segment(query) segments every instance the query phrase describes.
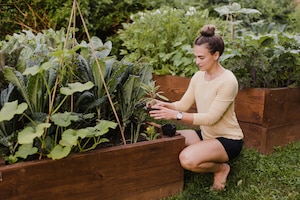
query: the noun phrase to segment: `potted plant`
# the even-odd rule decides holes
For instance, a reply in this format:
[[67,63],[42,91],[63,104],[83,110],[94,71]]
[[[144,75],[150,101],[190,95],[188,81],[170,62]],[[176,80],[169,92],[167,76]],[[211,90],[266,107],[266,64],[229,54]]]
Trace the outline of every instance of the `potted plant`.
[[[29,31],[11,36],[7,36],[7,40],[1,42],[1,75],[6,81],[1,82],[0,138],[1,154],[5,160],[5,164],[0,167],[0,197],[7,199],[30,199],[38,197],[46,197],[52,199],[72,199],[93,198],[116,199],[149,198],[158,199],[172,195],[181,191],[183,187],[183,171],[178,160],[178,154],[184,147],[184,140],[182,136],[170,137],[163,137],[156,140],[137,142],[132,138],[137,134],[143,132],[141,128],[146,111],[143,109],[141,100],[145,94],[141,87],[142,83],[148,84],[152,77],[152,68],[146,64],[120,62],[110,55],[111,42],[102,43],[99,38],[93,37],[87,42],[83,41],[79,43],[71,36],[63,30],[55,31],[50,29],[36,35]],[[161,177],[162,172],[165,176]]]

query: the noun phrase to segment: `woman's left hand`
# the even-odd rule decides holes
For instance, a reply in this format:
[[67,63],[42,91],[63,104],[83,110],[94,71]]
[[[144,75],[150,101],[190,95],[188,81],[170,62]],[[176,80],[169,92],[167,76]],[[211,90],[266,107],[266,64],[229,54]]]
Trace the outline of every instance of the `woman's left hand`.
[[155,105],[153,106],[152,106],[150,111],[149,112],[150,117],[153,117],[155,119],[160,119],[173,120],[177,118],[177,113],[179,112],[174,110],[164,107],[165,106]]

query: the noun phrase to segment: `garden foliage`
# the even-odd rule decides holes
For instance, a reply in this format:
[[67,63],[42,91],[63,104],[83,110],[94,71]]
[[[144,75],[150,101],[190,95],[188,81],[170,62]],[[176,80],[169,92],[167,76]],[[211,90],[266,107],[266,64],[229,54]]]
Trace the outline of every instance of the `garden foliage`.
[[[120,136],[116,137],[112,130],[117,127],[117,120],[111,105],[114,105],[121,120],[121,131],[129,130],[131,143],[137,141],[141,127],[146,116],[143,106],[145,92],[143,84],[151,84],[152,72],[159,74],[169,74],[190,77],[198,70],[193,61],[193,40],[199,35],[199,30],[204,24],[213,23],[218,27],[218,33],[224,36],[226,50],[221,58],[221,63],[236,74],[241,87],[290,87],[299,86],[300,74],[300,51],[299,26],[299,8],[293,7],[292,1],[282,1],[238,0],[234,2],[226,0],[176,1],[163,0],[157,1],[128,1],[112,0],[98,1],[94,0],[78,1],[91,35],[97,35],[88,42],[84,42],[85,35],[79,18],[75,20],[78,28],[76,34],[77,40],[71,36],[67,37],[63,27],[67,26],[73,1],[34,0],[29,2],[25,0],[17,1],[9,0],[1,3],[0,24],[4,40],[0,41],[0,88],[1,92],[0,113],[0,149],[7,162],[12,163],[38,154],[42,157],[61,158],[72,152],[87,151],[110,139],[116,143],[120,143]],[[217,8],[238,8],[226,13]],[[102,42],[101,38],[107,38],[111,36],[112,41]],[[98,74],[103,74],[108,90]],[[260,15],[248,13],[253,10],[259,11]],[[90,45],[95,48],[96,60]],[[113,50],[115,56],[109,56]],[[96,59],[100,64],[100,68],[97,64]]]
[[[2,1],[0,3],[0,24],[1,30],[0,37],[1,41],[6,35],[30,29],[35,33],[51,28],[55,30],[59,30],[68,26],[73,0],[11,0]],[[78,0],[82,12],[85,17],[85,22],[91,35],[96,35],[103,40],[108,36],[110,36],[116,33],[118,29],[122,28],[121,22],[130,22],[130,15],[139,11],[155,9],[163,5],[180,6],[186,5],[186,3],[197,2],[196,0],[190,1],[153,0],[91,0]],[[79,27],[77,38],[80,39],[85,39],[84,29],[81,25],[81,21],[77,17],[77,27]]]
[[300,35],[295,35],[284,32],[276,32],[278,31],[270,33],[257,35],[250,32],[242,33],[244,34],[233,41],[229,41],[224,55],[221,59],[221,61],[225,67],[233,71],[237,77],[241,87],[254,87],[258,88],[261,87],[265,88],[286,87],[295,87],[300,85]]
[[120,54],[125,56],[125,59],[131,61],[138,60],[152,64],[155,71],[155,73],[162,75],[167,74],[182,76],[190,76],[198,70],[193,61],[193,50],[192,46],[195,35],[197,35],[201,26],[208,23],[221,23],[217,20],[214,20],[208,17],[209,13],[208,10],[198,11],[193,7],[190,7],[187,11],[180,9],[167,7],[163,7],[152,11],[140,12],[131,16],[133,23],[123,24],[124,29],[118,31],[118,36],[122,41],[123,46],[126,47],[120,50]]
[[[1,82],[0,139],[1,154],[9,164],[39,154],[41,158],[46,156],[56,160],[62,158],[73,152],[83,152],[95,148],[100,144],[112,138],[119,145],[120,131],[115,130],[118,135],[110,133],[117,127],[117,120],[112,110],[113,106],[108,103],[110,98],[122,123],[122,129],[130,128],[131,132],[138,135],[141,124],[144,122],[140,116],[146,112],[143,108],[143,98],[146,94],[140,85],[149,84],[152,78],[152,69],[149,65],[136,63],[127,63],[116,60],[114,56],[109,56],[112,46],[111,42],[102,43],[101,39],[92,36],[90,44],[84,41],[79,43],[73,38],[66,35],[64,30],[56,31],[50,29],[36,35],[29,31],[7,37],[7,40],[0,43],[0,52],[1,74],[4,78]],[[101,73],[104,77],[104,83],[100,77]],[[98,68],[96,60],[101,64]],[[105,88],[105,84],[108,89],[108,94]]]
[[[260,19],[265,19],[267,23],[275,22],[277,24],[289,24],[288,29],[291,31],[299,32],[299,22],[293,12],[295,8],[291,0],[276,1],[272,0],[237,0],[233,1],[229,0],[153,0],[104,0],[100,1],[94,0],[77,0],[85,17],[85,21],[91,35],[96,35],[103,40],[110,36],[114,35],[120,29],[122,29],[122,23],[126,22],[130,22],[130,15],[141,11],[157,9],[163,6],[169,6],[175,8],[183,9],[190,6],[193,6],[200,10],[208,9],[211,17],[217,17],[218,13],[214,12],[214,8],[234,2],[238,3],[243,7],[257,9],[262,13],[262,17],[252,16],[245,16],[244,22],[249,24],[250,18],[254,17],[256,21]],[[24,29],[29,29],[36,33],[50,28],[57,30],[67,27],[73,0],[65,0],[67,1],[57,0],[8,0],[4,1],[0,1],[0,26],[1,30],[0,37],[1,41],[8,34],[20,32]],[[79,28],[77,37],[81,39],[85,38],[84,30],[80,25],[81,23],[78,17],[77,23]]]
[[[167,74],[180,76],[191,77],[197,69],[194,64],[192,47],[194,39],[198,36],[199,28],[208,23],[212,23],[216,25],[218,29],[218,33],[223,36],[226,48],[224,53],[220,60],[224,67],[233,71],[239,81],[241,88],[248,87],[292,87],[299,86],[300,69],[299,54],[300,56],[299,34],[286,31],[286,26],[280,26],[273,23],[264,22],[263,20],[250,22],[246,20],[245,16],[256,15],[261,14],[258,10],[246,8],[242,8],[240,4],[234,3],[229,6],[227,5],[214,8],[220,14],[220,18],[211,18],[207,10],[197,10],[194,6],[186,10],[167,7],[163,7],[157,10],[141,12],[132,16],[132,23],[124,24],[124,28],[118,32],[118,38],[122,41],[123,47],[120,52],[128,61],[139,60],[152,64],[156,74],[162,75]],[[227,18],[222,21],[224,14]],[[250,23],[251,26],[244,26]]]

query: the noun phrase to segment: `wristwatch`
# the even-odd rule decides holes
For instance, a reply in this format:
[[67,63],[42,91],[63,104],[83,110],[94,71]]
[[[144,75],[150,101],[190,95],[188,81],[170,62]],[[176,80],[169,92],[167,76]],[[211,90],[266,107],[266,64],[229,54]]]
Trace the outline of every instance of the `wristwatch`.
[[182,112],[178,112],[177,115],[177,120],[181,120],[183,116]]

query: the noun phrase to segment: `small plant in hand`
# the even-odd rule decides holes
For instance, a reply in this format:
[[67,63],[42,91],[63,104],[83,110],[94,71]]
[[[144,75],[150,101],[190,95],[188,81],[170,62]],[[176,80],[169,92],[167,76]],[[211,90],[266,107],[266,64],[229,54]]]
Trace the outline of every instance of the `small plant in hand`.
[[146,138],[146,139],[150,141],[150,140],[154,140],[158,138],[160,134],[156,132],[155,127],[153,126],[149,126],[145,129],[147,130],[143,133],[140,134]]
[[155,81],[151,81],[149,84],[145,84],[143,83],[141,87],[144,89],[145,94],[145,98],[144,99],[146,103],[147,101],[146,108],[146,109],[151,110],[151,107],[155,105],[155,99],[158,98],[167,101],[169,101],[169,99],[161,94],[164,92],[160,91],[159,90],[160,86],[156,86],[155,83]]

